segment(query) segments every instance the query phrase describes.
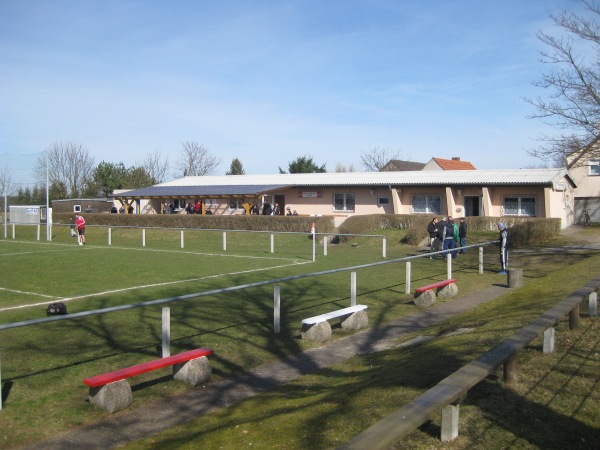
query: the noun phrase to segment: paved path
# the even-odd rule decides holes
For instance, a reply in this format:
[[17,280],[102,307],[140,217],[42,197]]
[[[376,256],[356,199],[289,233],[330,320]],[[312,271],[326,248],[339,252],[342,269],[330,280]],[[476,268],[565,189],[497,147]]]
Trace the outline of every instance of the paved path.
[[278,362],[261,366],[238,377],[208,384],[202,388],[191,389],[183,393],[127,413],[120,413],[101,422],[78,429],[61,436],[33,445],[29,449],[108,449],[118,447],[136,439],[145,438],[169,428],[189,421],[220,408],[230,406],[305,375],[315,373],[322,369],[360,354],[372,353],[399,346],[398,340],[407,334],[422,330],[442,322],[453,316],[496,298],[510,290],[504,285],[495,285],[489,288],[467,296],[443,303],[384,325],[363,330],[324,346],[312,349]]

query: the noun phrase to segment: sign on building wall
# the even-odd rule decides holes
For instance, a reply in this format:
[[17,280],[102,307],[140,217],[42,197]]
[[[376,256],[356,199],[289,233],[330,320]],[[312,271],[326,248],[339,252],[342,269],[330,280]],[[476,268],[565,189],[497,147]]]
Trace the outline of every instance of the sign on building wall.
[[298,193],[298,197],[305,198],[318,198],[322,197],[322,192],[307,192],[299,191]]

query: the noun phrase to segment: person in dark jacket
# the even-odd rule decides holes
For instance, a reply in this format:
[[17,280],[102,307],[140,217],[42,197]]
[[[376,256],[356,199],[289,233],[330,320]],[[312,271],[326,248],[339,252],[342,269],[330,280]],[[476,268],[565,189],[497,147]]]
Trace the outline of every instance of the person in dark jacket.
[[430,252],[438,251],[438,220],[435,216],[429,224],[428,223],[427,231],[429,235],[430,241]]
[[[465,218],[461,218],[460,221],[459,229],[460,247],[464,247],[468,244],[466,244],[467,232],[467,225],[465,221]],[[459,252],[459,253],[464,254],[466,254],[466,248],[461,248]]]
[[449,251],[452,258],[456,258],[456,252],[454,251],[455,247],[454,232],[454,227],[452,217],[449,216],[446,220],[444,227],[443,234],[443,249],[445,251],[441,255],[445,261]]

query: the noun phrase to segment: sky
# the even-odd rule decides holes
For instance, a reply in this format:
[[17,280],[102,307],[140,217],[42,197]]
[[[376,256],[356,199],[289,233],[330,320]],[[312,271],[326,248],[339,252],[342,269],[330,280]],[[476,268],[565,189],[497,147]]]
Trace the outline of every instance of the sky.
[[128,167],[141,164],[148,155],[157,153],[171,165],[165,182],[181,175],[178,165],[183,142],[196,142],[222,161],[214,175],[225,175],[235,157],[240,160],[247,174],[277,173],[298,157],[307,156],[333,173],[339,163],[362,171],[361,155],[375,148],[398,152],[401,159],[426,163],[433,157],[459,157],[480,169],[507,169],[539,166],[545,162],[527,155],[527,151],[540,145],[539,136],[554,132],[543,121],[526,118],[536,111],[523,98],[549,94],[533,84],[549,68],[540,62],[541,43],[535,35],[539,31],[561,34],[549,17],[563,9],[582,10],[573,0],[219,0],[0,0],[0,167],[8,167],[16,183],[31,184],[32,166],[44,151],[57,142],[75,142],[83,145],[96,162],[124,163]]

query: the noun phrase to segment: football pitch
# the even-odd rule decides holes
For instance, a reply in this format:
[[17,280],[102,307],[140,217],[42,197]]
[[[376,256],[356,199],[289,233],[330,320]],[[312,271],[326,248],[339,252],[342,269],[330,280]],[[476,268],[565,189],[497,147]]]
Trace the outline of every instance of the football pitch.
[[[162,308],[170,307],[171,354],[199,347],[212,348],[213,380],[234,376],[258,365],[316,346],[299,338],[301,319],[350,305],[351,275],[349,271],[328,273],[335,269],[383,262],[380,238],[367,238],[330,246],[326,256],[320,241],[314,262],[312,240],[305,235],[230,233],[224,250],[222,232],[185,233],[182,249],[180,232],[148,230],[142,238],[140,230],[113,230],[110,245],[106,229],[90,227],[86,233],[86,246],[78,246],[66,228],[53,230],[53,241],[37,240],[32,226],[18,231],[16,239],[0,239],[0,325],[46,318],[46,305],[56,302],[66,303],[69,314],[166,300],[159,304],[0,330],[0,359],[3,407],[1,414],[7,429],[21,430],[6,435],[8,448],[54,434],[61,423],[77,426],[97,420],[108,413],[89,406],[84,378],[160,357]],[[357,303],[368,304],[370,325],[416,311],[412,296],[405,293],[405,263],[390,263],[357,269]],[[169,369],[159,373],[143,374],[133,381],[134,407],[186,390],[184,384],[169,382]],[[422,258],[413,262],[413,283],[426,283],[446,277],[445,263]],[[455,269],[461,276],[479,280],[476,251],[459,258]],[[275,335],[273,324],[274,280],[285,279],[281,284],[281,332]],[[388,260],[414,254],[415,249],[395,241],[388,246]],[[23,420],[46,422],[49,426],[23,426]],[[334,334],[339,337],[351,332],[336,329]],[[227,291],[231,287],[246,285],[243,289]],[[318,276],[302,277],[306,274],[322,273]]]

